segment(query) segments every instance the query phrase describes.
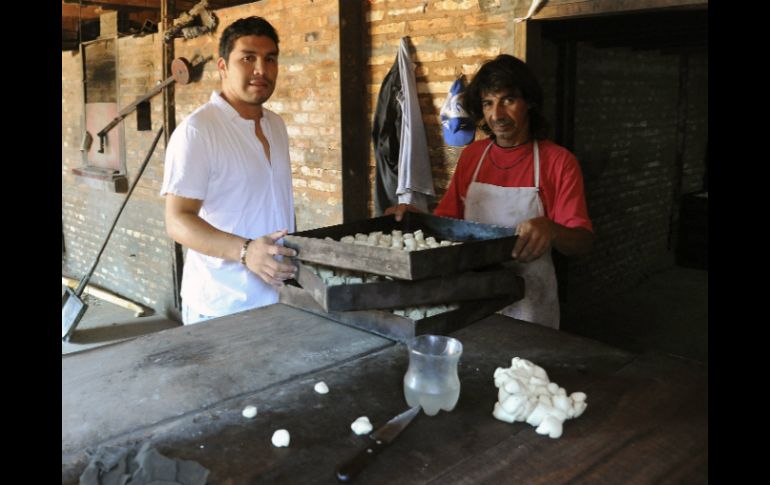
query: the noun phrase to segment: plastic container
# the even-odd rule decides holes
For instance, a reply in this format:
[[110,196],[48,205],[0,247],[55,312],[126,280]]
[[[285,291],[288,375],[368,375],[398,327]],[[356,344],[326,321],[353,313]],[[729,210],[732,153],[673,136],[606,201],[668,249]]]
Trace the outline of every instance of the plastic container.
[[463,347],[460,341],[451,337],[435,335],[420,335],[409,340],[407,346],[409,353],[409,366],[404,378],[404,392],[407,404],[411,407],[421,405],[426,415],[432,416],[437,414],[439,410],[452,411],[456,405],[460,394],[460,382],[457,371],[460,357],[462,353]]

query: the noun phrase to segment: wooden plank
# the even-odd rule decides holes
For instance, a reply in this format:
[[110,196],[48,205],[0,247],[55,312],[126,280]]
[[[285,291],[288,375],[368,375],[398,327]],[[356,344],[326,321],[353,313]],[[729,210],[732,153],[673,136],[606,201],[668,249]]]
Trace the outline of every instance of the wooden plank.
[[[63,8],[67,4],[82,4],[84,9],[92,5],[107,10],[120,10],[135,9],[160,10],[162,0],[63,0]],[[180,9],[188,10],[198,3],[196,0],[179,0]],[[208,4],[210,9],[215,9],[224,6],[226,6],[227,2],[221,2],[217,0],[209,0]]]
[[341,325],[324,318],[278,304],[209,321],[205,323],[166,330],[112,346],[62,356],[62,454],[75,453],[87,446],[208,407],[228,397],[270,388],[278,383],[393,344],[389,340]]
[[685,8],[708,8],[708,0],[577,0],[571,1],[567,0],[559,3],[548,3],[537,13],[531,18],[535,20],[551,19],[625,13],[662,9]]
[[[113,304],[135,312],[134,316],[139,317],[143,316],[147,313],[147,309],[136,303],[107,291],[91,285],[88,283],[82,292]],[[72,278],[62,276],[62,284],[72,288],[73,290],[77,288],[79,281]]]
[[576,41],[572,39],[558,40],[557,84],[556,103],[556,142],[570,150],[574,150],[574,144],[577,80],[577,48]]
[[[622,421],[622,415],[613,411],[619,395],[591,392],[592,384],[608,380],[642,392],[649,389],[649,375],[614,377],[617,372],[634,360],[634,355],[550,329],[495,315],[453,334],[465,345],[458,369],[462,387],[457,407],[451,413],[441,412],[433,417],[420,414],[406,430],[365,469],[357,481],[368,484],[427,483],[457,464],[468,463],[467,477],[483,476],[482,462],[473,470],[474,457],[491,450],[507,451],[545,445],[543,460],[554,457],[550,450],[564,439],[578,448],[588,438],[611,443],[615,437],[604,428],[592,433],[596,423]],[[334,467],[361,446],[366,438],[354,435],[349,426],[358,416],[367,416],[376,428],[407,407],[403,395],[403,376],[409,364],[405,345],[396,345],[285,381],[272,388],[241,393],[198,412],[183,415],[104,443],[112,445],[131,445],[147,438],[166,456],[196,460],[211,471],[209,483],[334,483]],[[536,435],[533,428],[523,423],[507,424],[492,418],[491,411],[498,394],[491,377],[496,367],[508,367],[513,356],[529,359],[546,369],[551,379],[570,391],[587,390],[589,407],[584,416],[565,424],[565,436],[559,441]],[[85,456],[73,454],[63,461],[63,483],[73,483],[85,464]],[[269,441],[274,430],[287,428],[292,438],[289,448],[274,448]],[[239,413],[248,403],[258,406],[258,416],[246,421]],[[317,395],[312,385],[321,379],[331,387],[329,395]],[[516,437],[513,446],[505,441]],[[510,483],[506,480],[488,483]]]
[[512,295],[506,297],[459,302],[457,309],[416,320],[398,315],[384,310],[338,311],[325,312],[308,292],[298,287],[288,285],[281,289],[280,302],[331,319],[335,321],[401,342],[405,342],[417,335],[426,334],[437,334],[444,335],[469,325],[509,305],[520,298]]
[[527,56],[527,38],[528,26],[527,22],[515,23],[511,21],[512,28],[513,48],[512,55],[526,62],[528,61]]
[[367,76],[368,71],[366,50],[367,40],[367,27],[364,2],[350,2],[340,1],[339,8],[340,95],[340,116],[342,180],[342,201],[343,223],[368,218],[368,197],[371,191],[369,179],[369,149],[371,137],[371,124],[363,107],[368,103],[366,87],[368,83]]
[[[285,246],[298,250],[297,258],[303,261],[357,271],[362,271],[401,279],[414,280],[451,274],[510,260],[512,250],[516,240],[515,229],[511,228],[429,215],[420,213],[407,212],[401,222],[396,222],[394,216],[385,216],[290,234],[284,238]],[[425,237],[434,236],[438,240],[462,241],[460,245],[413,251],[405,251],[388,248],[343,243],[339,241],[344,236],[381,231],[387,234],[396,229],[401,230],[405,233],[423,229]]]

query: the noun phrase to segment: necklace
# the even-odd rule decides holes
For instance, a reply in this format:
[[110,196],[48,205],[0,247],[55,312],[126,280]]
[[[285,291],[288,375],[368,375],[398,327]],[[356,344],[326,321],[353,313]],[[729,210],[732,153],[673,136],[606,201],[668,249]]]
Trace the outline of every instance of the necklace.
[[[491,149],[488,154],[489,155],[489,159],[493,166],[500,170],[508,170],[515,167],[528,157],[531,153],[527,150],[523,150],[524,153],[517,159],[511,163],[507,166],[502,166],[497,163],[494,159],[493,153]],[[522,143],[511,147],[505,147],[508,148],[516,148],[530,142],[528,141]]]

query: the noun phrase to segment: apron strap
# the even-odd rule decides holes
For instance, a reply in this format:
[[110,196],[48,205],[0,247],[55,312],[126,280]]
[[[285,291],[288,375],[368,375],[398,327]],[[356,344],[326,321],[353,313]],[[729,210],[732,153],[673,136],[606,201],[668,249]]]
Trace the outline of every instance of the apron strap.
[[[537,140],[533,140],[534,164],[534,187],[539,191],[540,169],[539,148]],[[471,183],[475,182],[477,178],[477,175],[484,160],[488,152],[491,148],[494,143],[494,140],[487,145],[480,158],[479,162],[476,167],[472,178]]]
[[485,149],[474,172],[471,182],[472,183],[476,182],[477,175],[479,171],[484,159],[485,159],[486,155],[494,143],[494,141],[493,141],[489,143],[489,144]]
[[534,186],[539,192],[540,166],[539,151],[538,144],[537,140],[534,140]]

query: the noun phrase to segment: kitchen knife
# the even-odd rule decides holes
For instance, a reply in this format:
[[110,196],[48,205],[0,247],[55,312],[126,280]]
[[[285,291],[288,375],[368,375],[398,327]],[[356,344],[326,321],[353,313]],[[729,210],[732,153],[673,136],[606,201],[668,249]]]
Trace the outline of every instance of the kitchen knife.
[[342,482],[347,482],[351,480],[360,473],[360,471],[372,461],[375,455],[381,451],[385,446],[389,444],[401,433],[420,411],[421,407],[418,405],[393,418],[383,426],[372,433],[368,438],[370,442],[349,460],[339,466],[336,472],[337,479]]

